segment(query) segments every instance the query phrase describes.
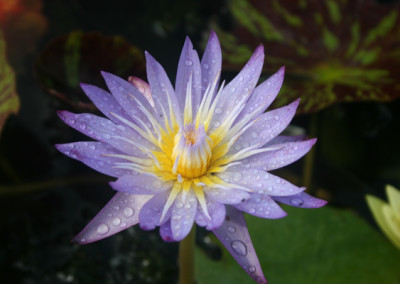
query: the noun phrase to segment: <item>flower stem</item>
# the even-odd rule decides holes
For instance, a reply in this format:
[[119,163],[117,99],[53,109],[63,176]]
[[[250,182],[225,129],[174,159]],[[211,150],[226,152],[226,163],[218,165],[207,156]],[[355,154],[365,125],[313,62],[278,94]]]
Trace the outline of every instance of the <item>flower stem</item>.
[[[307,188],[309,193],[313,192],[312,183],[312,179],[314,164],[315,146],[314,146],[305,157],[304,163],[303,176],[303,185]],[[309,133],[310,137],[316,137],[317,135],[318,117],[317,113],[313,113],[310,117],[309,124]]]
[[181,241],[179,245],[179,258],[178,262],[179,264],[179,284],[194,284],[194,258],[195,236],[195,225],[193,225],[191,231],[186,238]]

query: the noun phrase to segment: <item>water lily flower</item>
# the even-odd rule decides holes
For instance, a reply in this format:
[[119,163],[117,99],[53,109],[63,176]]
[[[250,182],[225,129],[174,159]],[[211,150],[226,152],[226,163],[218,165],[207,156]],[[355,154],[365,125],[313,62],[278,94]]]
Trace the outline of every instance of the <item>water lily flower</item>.
[[283,81],[284,68],[256,87],[262,68],[264,57],[264,46],[259,46],[239,74],[226,87],[224,82],[219,86],[221,67],[221,48],[216,34],[212,32],[201,61],[190,40],[186,38],[179,62],[174,89],[163,67],[146,51],[147,82],[132,76],[128,81],[106,72],[101,72],[111,93],[92,85],[82,84],[82,89],[107,118],[86,114],[75,114],[65,111],[58,112],[61,119],[75,129],[98,141],[79,142],[57,145],[58,150],[100,172],[118,179],[110,184],[117,193],[74,240],[82,245],[105,238],[138,223],[143,230],[150,230],[159,226],[161,237],[166,241],[180,241],[186,237],[195,223],[213,232],[247,273],[260,284],[266,282],[248,232],[242,212],[263,218],[272,219],[281,218],[287,215],[277,203],[282,203],[297,207],[312,208],[323,206],[326,202],[308,195],[304,189],[268,172],[296,161],[309,151],[316,141],[302,136],[280,136],[295,114],[299,99],[284,107],[264,113],[278,93]]
[[395,246],[400,249],[400,191],[390,185],[386,185],[386,193],[388,197],[389,202],[387,203],[376,197],[371,195],[366,196],[367,203],[376,221],[380,227],[386,235]]

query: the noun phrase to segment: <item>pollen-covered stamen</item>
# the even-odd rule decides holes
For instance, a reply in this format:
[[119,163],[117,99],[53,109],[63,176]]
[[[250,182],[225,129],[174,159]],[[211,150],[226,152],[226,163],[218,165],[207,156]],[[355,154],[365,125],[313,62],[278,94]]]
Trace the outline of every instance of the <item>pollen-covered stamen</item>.
[[176,167],[176,173],[181,175],[184,178],[195,178],[204,174],[207,170],[212,152],[212,140],[207,136],[203,124],[196,128],[194,124],[190,123],[183,127],[176,135],[174,139],[174,147],[172,153],[172,159]]

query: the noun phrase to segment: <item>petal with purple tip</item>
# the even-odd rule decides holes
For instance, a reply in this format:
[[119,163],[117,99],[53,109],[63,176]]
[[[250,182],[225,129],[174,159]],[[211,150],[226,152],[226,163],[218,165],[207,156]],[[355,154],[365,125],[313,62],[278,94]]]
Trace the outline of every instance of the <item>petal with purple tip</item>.
[[264,108],[260,109],[258,113],[254,113],[254,115],[260,114],[267,109],[276,97],[279,92],[283,82],[284,76],[285,67],[281,67],[279,70],[265,81],[255,88],[249,99],[246,103],[246,105],[237,118],[236,121],[240,120],[244,117],[248,115],[261,106],[264,106]]
[[257,121],[244,132],[237,140],[233,145],[229,152],[230,153],[234,153],[250,146],[256,145],[260,145],[260,147],[268,142],[274,138],[278,135],[287,127],[294,116],[296,110],[300,100],[297,100],[288,105],[262,114],[257,117]]
[[177,197],[172,207],[171,220],[171,226],[173,238],[175,241],[179,241],[185,238],[190,231],[193,225],[197,210],[197,199],[195,194],[192,189],[187,192],[181,191]]
[[147,100],[152,107],[154,107],[154,103],[151,92],[150,86],[148,83],[141,79],[135,76],[129,76],[128,78],[128,82],[132,84]]
[[134,225],[139,222],[138,214],[142,207],[150,198],[150,196],[144,195],[134,195],[123,193],[116,193],[114,196],[103,208],[77,236],[72,240],[80,244],[86,244],[108,237]]
[[250,237],[244,217],[242,212],[230,206],[227,205],[225,221],[221,226],[213,231],[216,236],[227,249],[240,266],[259,284],[266,284],[267,282],[264,276],[257,256]]
[[169,114],[169,102],[168,97],[169,97],[174,112],[177,119],[181,120],[181,112],[178,101],[176,97],[175,92],[171,83],[163,67],[147,52],[145,52],[146,60],[146,64],[147,76],[150,86],[156,109],[159,114],[163,114],[162,107]]
[[54,146],[62,153],[74,159],[78,160],[82,162],[93,169],[109,176],[118,177],[132,173],[131,170],[121,169],[115,168],[115,163],[120,161],[120,159],[115,158],[107,156],[104,156],[104,154],[122,154],[114,148],[104,143],[100,142],[73,142],[75,143],[58,144]]
[[176,96],[179,103],[180,109],[182,113],[183,113],[187,91],[187,85],[189,81],[190,76],[192,76],[192,87],[189,94],[191,93],[192,97],[192,102],[193,112],[196,113],[201,100],[201,74],[200,61],[197,52],[193,48],[193,46],[189,38],[187,37],[184,44],[179,60],[176,78],[175,89]]
[[327,201],[320,199],[314,197],[304,192],[295,195],[289,196],[271,196],[274,200],[291,206],[305,208],[318,208],[323,206],[327,204]]
[[152,114],[154,114],[154,110],[151,106],[149,102],[139,91],[139,90],[130,83],[115,75],[102,71],[102,75],[109,89],[113,95],[116,100],[126,112],[136,120],[135,117],[139,118],[146,123],[150,122],[149,121],[144,113],[140,108],[137,102],[138,101]]
[[263,46],[259,46],[244,67],[236,77],[225,87],[220,95],[216,106],[216,110],[213,116],[211,125],[215,125],[215,123],[221,123],[232,111],[238,104],[244,96],[248,97],[252,93],[261,73],[264,57],[264,50]]
[[140,227],[145,230],[151,230],[165,222],[169,219],[171,214],[171,210],[168,210],[164,219],[160,223],[163,208],[167,200],[169,195],[169,191],[164,191],[155,195],[144,205],[139,214]]
[[305,155],[311,148],[315,143],[317,139],[315,138],[309,140],[297,142],[290,142],[281,144],[282,148],[277,150],[256,154],[245,159],[244,163],[252,167],[268,171],[274,170],[283,167],[296,161]]
[[206,227],[207,230],[213,230],[219,227],[223,222],[225,218],[226,211],[225,209],[225,205],[218,202],[207,199],[206,201],[207,205],[207,209],[209,214],[211,218],[211,220],[205,215],[203,210],[200,205],[199,207],[196,216],[195,220],[198,225],[201,226]]
[[151,175],[143,174],[138,174],[134,175],[126,175],[121,177],[114,182],[110,182],[111,187],[115,190],[127,193],[134,194],[148,194],[152,195],[171,188],[173,183],[169,182],[163,182],[158,178]]
[[226,182],[235,184],[246,187],[254,191],[254,193],[281,196],[286,196],[296,194],[300,192],[304,191],[304,188],[300,188],[277,176],[271,174],[262,170],[254,168],[246,168],[242,166],[235,166],[228,169],[224,172],[217,174],[217,176]]
[[160,234],[163,240],[167,242],[173,242],[174,240],[172,233],[171,224],[171,219],[169,219],[169,220],[160,226]]
[[274,219],[281,218],[285,217],[287,214],[269,195],[251,194],[251,198],[239,204],[235,205],[236,208],[249,214],[262,218]]
[[[212,31],[209,38],[208,42],[201,61],[202,88],[201,94],[204,94],[208,86],[212,84],[216,78],[218,78],[216,86],[218,86],[219,79],[221,68],[222,60],[221,49],[219,41],[217,35]],[[217,90],[217,87],[213,96],[214,97]]]
[[130,119],[128,115],[118,103],[112,95],[108,92],[96,86],[91,85],[82,83],[81,87],[85,93],[89,98],[96,106],[102,113],[115,123],[121,122],[114,116],[110,113],[115,113],[121,116],[126,119]]
[[141,150],[135,146],[121,138],[120,137],[130,140],[151,150],[155,150],[156,149],[154,145],[136,132],[136,131],[124,126],[116,124],[109,120],[108,119],[91,114],[76,114],[65,111],[58,112],[61,119],[71,127],[92,138],[109,144],[121,151],[134,156],[144,158],[148,158],[148,156]]

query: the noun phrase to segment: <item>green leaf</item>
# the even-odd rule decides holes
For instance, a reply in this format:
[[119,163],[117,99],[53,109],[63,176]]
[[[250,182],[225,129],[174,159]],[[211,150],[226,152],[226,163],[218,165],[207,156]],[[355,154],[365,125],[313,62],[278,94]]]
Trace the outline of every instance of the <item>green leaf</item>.
[[[400,283],[400,252],[389,243],[384,236],[376,231],[351,211],[326,207],[313,210],[285,207],[289,216],[278,220],[268,220],[247,216],[248,227],[263,270],[269,283],[299,284],[304,283],[322,284],[353,283]],[[254,283],[250,277],[243,271],[225,249],[221,261],[213,261],[207,258],[202,250],[196,249],[196,276],[199,284],[214,283]]]
[[82,82],[105,87],[100,71],[104,70],[127,79],[128,77],[134,75],[145,80],[145,62],[143,52],[120,36],[107,36],[97,32],[85,33],[81,31],[76,31],[55,39],[42,51],[36,61],[35,70],[41,83],[45,90],[56,97],[60,100],[75,108],[84,109],[93,109],[93,105],[88,101],[86,97],[80,89],[79,84]]
[[20,104],[16,89],[15,73],[11,67],[8,63],[6,57],[6,44],[3,35],[2,31],[0,29],[0,135],[7,118],[12,113],[16,114],[19,110]]
[[231,70],[240,70],[249,57],[244,56],[243,50],[253,50],[260,43],[264,43],[267,55],[263,70],[267,74],[272,74],[282,66],[286,65],[286,74],[284,88],[274,103],[274,107],[279,107],[290,101],[301,98],[297,114],[315,112],[339,102],[379,101],[383,102],[392,101],[400,96],[400,73],[397,68],[400,64],[400,36],[398,32],[400,24],[399,10],[400,3],[381,4],[374,0],[365,0],[362,5],[356,5],[351,0],[307,1],[282,0],[278,1],[232,0],[229,5],[235,23],[231,31],[214,27],[222,43],[228,41],[232,44],[222,45],[224,65]]

